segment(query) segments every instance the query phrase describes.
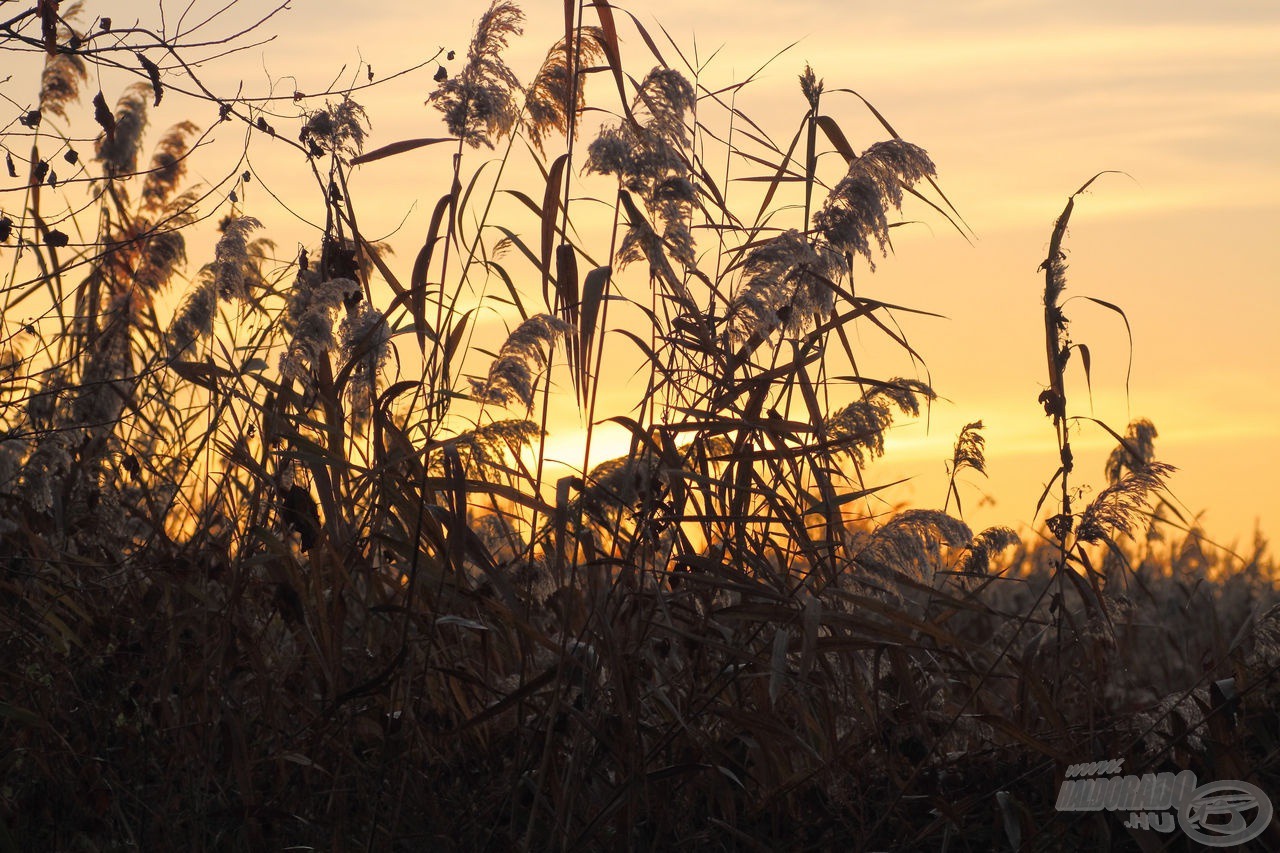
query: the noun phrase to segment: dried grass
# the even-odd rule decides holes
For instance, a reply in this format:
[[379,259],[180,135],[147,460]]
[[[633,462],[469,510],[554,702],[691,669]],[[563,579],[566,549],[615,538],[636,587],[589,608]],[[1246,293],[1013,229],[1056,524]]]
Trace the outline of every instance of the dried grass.
[[[1264,542],[1241,561],[1211,547],[1197,528],[1167,541],[1133,535],[1173,507],[1159,502],[1170,469],[1155,458],[1153,425],[1136,420],[1106,464],[1106,485],[1082,511],[1073,508],[1066,365],[1076,351],[1063,310],[1065,210],[1045,262],[1046,408],[1054,423],[1062,500],[1036,543],[1000,526],[976,534],[949,510],[958,475],[986,471],[981,421],[957,436],[944,509],[898,508],[878,518],[868,512],[888,429],[936,399],[926,381],[865,376],[852,331],[885,335],[914,366],[919,352],[893,328],[897,309],[849,287],[851,265],[884,253],[893,214],[914,193],[935,189],[929,155],[895,136],[855,155],[824,108],[825,85],[809,67],[800,78],[805,116],[792,147],[782,150],[736,105],[726,116],[751,131],[719,150],[706,113],[726,104],[664,60],[628,89],[612,6],[593,3],[599,29],[573,16],[516,110],[517,80],[501,55],[523,19],[515,5],[496,1],[483,16],[463,68],[431,97],[459,145],[427,239],[404,285],[389,255],[359,232],[346,179],[367,132],[365,111],[349,98],[298,118],[333,170],[321,189],[326,234],[294,264],[274,264],[266,226],[238,209],[211,248],[186,243],[203,198],[182,191],[194,128],[184,122],[162,137],[149,172],[135,176],[150,90],[129,90],[99,143],[98,247],[72,260],[45,252],[37,286],[55,291],[74,268],[83,278],[25,344],[4,340],[0,360],[0,728],[4,741],[0,845],[38,849],[940,849],[1093,849],[1126,843],[1106,816],[1070,817],[1052,807],[1066,765],[1121,757],[1142,772],[1191,767],[1206,778],[1227,772],[1275,791],[1280,597]],[[591,431],[607,417],[632,433],[628,454],[552,483],[543,440],[561,369],[564,352]],[[524,132],[546,182],[522,195],[537,221],[493,223],[468,149]],[[603,61],[619,86],[618,123],[606,126],[577,163],[571,146],[549,163],[550,132],[573,134],[585,73]],[[484,272],[506,289],[479,302],[520,318],[496,354],[471,343],[477,313],[458,296]],[[618,232],[606,246],[585,246],[574,223],[596,210],[561,184],[581,164],[613,210]],[[766,208],[753,220],[711,176],[724,153],[766,187]],[[81,73],[51,57],[41,103],[68,117]],[[818,129],[849,163],[829,191],[818,176]],[[634,391],[630,410],[596,412],[600,382]],[[406,375],[402,334],[422,346],[422,375]],[[161,319],[154,300],[174,286],[186,291],[172,318]],[[645,261],[649,277],[614,275],[628,261]],[[624,386],[619,378],[638,350],[644,367]],[[188,253],[212,259],[183,282]],[[367,165],[424,145],[385,146]],[[522,225],[541,232],[542,245],[525,245]]]

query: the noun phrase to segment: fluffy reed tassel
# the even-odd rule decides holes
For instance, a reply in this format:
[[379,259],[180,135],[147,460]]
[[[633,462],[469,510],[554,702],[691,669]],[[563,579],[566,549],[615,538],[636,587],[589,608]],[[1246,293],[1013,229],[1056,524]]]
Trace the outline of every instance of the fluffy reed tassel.
[[884,256],[889,242],[887,212],[889,208],[900,209],[903,198],[903,188],[936,174],[935,166],[923,149],[903,140],[896,139],[876,143],[851,162],[847,174],[833,189],[822,207],[814,216],[815,230],[840,254],[863,255],[874,270],[873,242]]
[[[651,217],[662,226],[662,242],[673,257],[687,266],[694,264],[694,245],[688,222],[695,193],[682,152],[689,140],[685,117],[696,106],[696,95],[692,85],[678,71],[655,67],[639,85],[632,109],[636,122],[603,129],[588,148],[587,171],[618,176],[623,188],[641,196]],[[628,233],[623,244],[638,248],[620,256],[621,263],[652,255],[644,250],[646,242],[644,233]],[[632,221],[632,231],[643,232],[641,225]]]
[[110,177],[121,177],[137,172],[139,153],[143,134],[147,125],[147,99],[152,91],[147,83],[136,83],[127,88],[118,101],[114,117],[115,121],[114,132],[109,135],[105,133],[98,138],[96,145],[96,157],[102,162],[104,171]]
[[893,379],[886,385],[867,392],[862,399],[846,406],[827,419],[826,428],[832,440],[843,440],[839,450],[849,455],[859,467],[865,464],[867,453],[874,459],[884,454],[884,434],[893,421],[893,408],[912,416],[918,416],[920,412],[919,398],[932,401],[936,396],[928,385],[917,380]]
[[501,58],[501,53],[508,45],[509,36],[523,33],[521,25],[524,15],[518,7],[505,0],[495,0],[480,19],[469,48],[467,65],[457,76],[443,81],[437,91],[431,94],[428,101],[443,113],[448,131],[474,148],[483,145],[492,148],[494,141],[510,131],[517,115],[513,94],[520,88],[518,80]]
[[1122,476],[1098,494],[1094,500],[1081,515],[1077,536],[1082,541],[1096,543],[1113,540],[1120,535],[1131,535],[1134,526],[1143,509],[1147,506],[1153,493],[1164,487],[1164,481],[1177,469],[1165,463],[1151,462]]
[[762,340],[780,327],[785,334],[798,334],[813,322],[829,313],[833,305],[834,291],[828,284],[844,272],[844,259],[827,247],[812,245],[799,231],[790,230],[752,249],[744,262],[745,283],[736,293],[729,306],[731,334],[736,341]]
[[521,323],[509,336],[491,366],[486,381],[471,379],[474,397],[479,401],[507,406],[518,401],[532,408],[536,372],[549,364],[548,350],[554,347],[556,339],[570,330],[570,326],[562,320],[547,314],[539,314]]
[[[562,38],[548,53],[541,67],[526,92],[525,101],[526,124],[525,128],[531,142],[542,152],[545,137],[550,130],[568,135],[571,116],[581,111],[584,105],[584,68],[604,57],[603,32],[599,27],[582,27],[577,32],[577,38],[570,45]],[[575,80],[569,59],[576,50],[577,74]]]
[[248,235],[254,230],[261,227],[261,222],[254,217],[242,216],[225,221],[222,235],[215,248],[214,275],[219,297],[226,299],[248,300],[246,281],[250,279],[246,271],[252,264],[248,250]]

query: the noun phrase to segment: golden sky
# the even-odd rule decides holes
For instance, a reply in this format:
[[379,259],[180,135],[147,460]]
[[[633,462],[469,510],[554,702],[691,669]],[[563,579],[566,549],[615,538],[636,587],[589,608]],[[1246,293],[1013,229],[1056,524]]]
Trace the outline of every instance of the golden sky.
[[[1271,0],[1182,3],[1159,0],[1057,3],[1018,0],[960,3],[938,0],[881,4],[808,0],[655,0],[630,7],[676,65],[664,28],[688,56],[708,60],[703,84],[715,88],[745,78],[790,44],[739,97],[739,106],[785,143],[804,114],[796,79],[807,61],[831,89],[850,87],[867,97],[905,137],[930,151],[945,191],[977,235],[972,244],[923,207],[904,214],[923,223],[895,230],[895,254],[858,278],[858,293],[946,315],[947,319],[901,318],[940,395],[928,421],[894,430],[886,457],[868,475],[876,483],[913,475],[894,497],[939,507],[944,496],[943,464],[960,425],[985,420],[990,478],[966,477],[965,514],[972,525],[1029,523],[1043,483],[1057,469],[1053,430],[1035,399],[1044,385],[1040,261],[1065,198],[1096,172],[1114,169],[1077,202],[1068,241],[1068,293],[1115,302],[1128,313],[1135,338],[1130,392],[1126,398],[1127,337],[1118,316],[1078,299],[1067,304],[1073,338],[1093,350],[1092,410],[1082,380],[1072,389],[1074,413],[1096,416],[1121,432],[1130,418],[1147,417],[1157,424],[1159,455],[1179,467],[1172,489],[1191,514],[1202,512],[1210,536],[1248,548],[1256,519],[1271,533],[1280,526],[1280,344],[1280,6]],[[276,40],[207,67],[207,80],[216,91],[314,92],[353,76],[363,60],[382,77],[453,48],[462,56],[483,2],[433,4],[395,0],[373,3],[294,0],[266,29]],[[389,238],[406,270],[421,242],[434,202],[446,188],[449,153],[441,146],[362,167],[353,184],[365,232]],[[436,112],[423,105],[435,65],[360,95],[372,121],[371,146],[445,132]],[[526,34],[514,44],[509,63],[526,80],[563,27],[559,4],[526,4]],[[253,164],[278,193],[315,218],[320,205],[306,195],[303,163],[256,144]],[[244,202],[288,254],[317,235],[251,184]],[[822,103],[860,149],[884,135],[856,98],[828,94]],[[1098,485],[1111,439],[1092,427],[1075,437],[1079,477]],[[655,64],[625,15],[619,13],[624,65],[638,77]],[[117,25],[131,15],[155,22],[154,4],[137,0],[111,8]],[[177,97],[157,111],[156,126],[190,117]],[[588,98],[610,108],[616,95],[602,75],[588,89]],[[898,355],[876,375],[925,375]],[[577,441],[571,417],[552,427],[562,448]],[[244,132],[227,125],[220,142],[233,148]],[[241,20],[268,7],[255,3],[236,12]],[[221,166],[209,162],[206,180],[221,178]],[[979,507],[982,493],[997,504]]]

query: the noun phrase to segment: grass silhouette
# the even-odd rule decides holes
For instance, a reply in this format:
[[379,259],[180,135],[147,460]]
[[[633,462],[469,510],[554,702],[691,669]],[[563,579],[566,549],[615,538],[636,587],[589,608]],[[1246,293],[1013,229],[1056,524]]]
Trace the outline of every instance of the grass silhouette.
[[[880,140],[857,152],[829,108],[837,94],[807,66],[799,76],[795,136],[782,145],[736,104],[739,89],[710,91],[631,20],[657,65],[638,77],[624,70],[614,7],[566,5],[567,30],[525,88],[503,57],[524,13],[499,0],[482,16],[460,71],[442,77],[431,99],[450,136],[389,142],[371,150],[365,111],[347,90],[300,117],[296,141],[247,101],[219,100],[223,117],[307,159],[324,212],[324,235],[295,259],[278,263],[268,229],[233,198],[210,261],[187,276],[187,237],[217,199],[186,182],[199,131],[187,122],[166,131],[143,169],[148,107],[164,93],[151,71],[110,110],[98,96],[96,158],[77,167],[89,203],[52,215],[57,185],[38,146],[75,147],[47,125],[37,133],[20,213],[4,214],[15,263],[5,291],[0,458],[0,730],[5,742],[0,847],[51,849],[1007,849],[1149,849],[1170,839],[1124,830],[1109,813],[1064,814],[1053,807],[1067,765],[1124,758],[1127,773],[1183,769],[1279,791],[1275,751],[1280,605],[1264,543],[1232,570],[1167,500],[1150,422],[1117,431],[1102,490],[1081,508],[1070,444],[1069,364],[1090,368],[1088,347],[1069,338],[1063,244],[1078,192],[1058,219],[1043,272],[1048,385],[1041,398],[1057,439],[1054,512],[1036,543],[998,527],[975,533],[963,522],[954,476],[986,467],[981,422],[958,435],[943,508],[866,512],[887,429],[936,399],[927,376],[875,377],[860,369],[856,331],[883,336],[917,374],[923,361],[893,319],[912,310],[866,295],[904,204],[917,204],[963,233],[968,229],[937,183],[933,161],[858,95]],[[411,265],[361,231],[349,176],[426,147],[452,152],[448,179]],[[39,112],[67,119],[87,87],[90,36],[42,5],[16,37],[47,50]],[[570,394],[587,424],[580,469],[549,483],[545,437],[552,408]],[[500,165],[531,157],[524,187],[481,182],[477,152],[492,150]],[[627,454],[591,467],[594,430],[608,420],[629,431]],[[486,351],[476,326],[491,307],[511,321],[505,341]],[[613,107],[599,127],[585,127],[587,78]],[[601,387],[626,383],[631,408],[603,411]],[[43,298],[51,307],[34,325],[16,328],[16,311]]]

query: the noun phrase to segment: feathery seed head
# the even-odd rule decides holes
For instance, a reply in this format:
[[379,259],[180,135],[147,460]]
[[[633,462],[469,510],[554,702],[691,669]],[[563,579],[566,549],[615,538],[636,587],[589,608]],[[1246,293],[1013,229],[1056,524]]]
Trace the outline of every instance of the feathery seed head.
[[[536,422],[520,419],[504,419],[481,425],[460,434],[450,441],[457,449],[467,472],[489,482],[493,474],[509,466],[508,459],[517,460],[523,451],[544,434]],[[432,458],[433,464],[437,464],[443,459],[443,452],[433,452]]]
[[1158,434],[1154,424],[1146,418],[1136,420],[1129,424],[1124,442],[1112,450],[1106,463],[1105,472],[1109,483],[1114,484],[1120,481],[1126,471],[1133,472],[1143,469],[1155,459],[1154,440]]
[[1093,543],[1103,542],[1121,535],[1130,535],[1141,512],[1148,504],[1153,493],[1164,487],[1165,480],[1176,470],[1173,466],[1159,462],[1150,462],[1124,475],[1101,492],[1081,515],[1077,535],[1080,540]]
[[133,324],[136,304],[133,294],[126,292],[113,299],[104,331],[96,340],[86,362],[73,408],[77,423],[97,429],[110,429],[121,417],[129,392],[129,383],[124,379],[132,374],[132,360],[129,331]]
[[596,139],[589,144],[585,171],[622,177],[632,170],[632,159],[631,152],[635,145],[634,138],[627,127],[607,127],[602,128]]
[[147,83],[136,83],[127,88],[117,103],[115,114],[115,129],[113,135],[101,134],[96,142],[96,156],[103,164],[104,172],[110,177],[120,177],[137,172],[139,151],[143,133],[147,124],[147,99],[152,91]]
[[671,68],[655,67],[646,75],[639,88],[633,104],[633,111],[647,133],[658,136],[672,146],[681,147],[688,142],[688,131],[685,121],[685,114],[696,107],[696,94],[692,84],[679,72]]
[[521,25],[524,16],[518,7],[506,0],[495,0],[479,21],[468,54],[468,62],[461,73],[443,81],[428,101],[443,113],[449,132],[473,147],[484,145],[492,148],[494,140],[509,132],[518,113],[514,103],[514,92],[519,89],[518,80],[501,58],[501,51],[507,47],[509,36],[523,33]]
[[889,239],[887,215],[889,208],[900,209],[903,199],[903,189],[935,174],[934,165],[924,150],[910,143],[897,139],[875,143],[850,164],[848,173],[835,187],[814,217],[814,227],[837,252],[864,256],[874,270],[871,244],[873,240],[881,254],[885,254]]
[[625,511],[635,509],[650,495],[661,476],[659,460],[651,448],[646,447],[635,454],[608,460],[592,468],[585,479],[584,491],[573,500],[571,517],[578,518],[579,511],[602,530],[617,529]]
[[332,279],[321,282],[318,274],[309,271],[300,273],[288,297],[283,325],[292,336],[288,349],[281,357],[281,372],[288,377],[305,381],[308,369],[334,349],[334,326],[335,313],[348,293],[359,292],[359,284],[349,279]]
[[990,561],[1005,549],[1021,543],[1017,533],[1008,527],[997,526],[986,529],[974,537],[969,549],[969,553],[961,565],[961,572],[984,574],[990,571]]
[[187,294],[172,322],[167,337],[169,358],[177,358],[197,341],[208,337],[212,334],[217,312],[218,291],[210,264],[200,271],[195,284]]
[[508,337],[491,366],[486,381],[471,379],[473,395],[482,402],[506,406],[518,401],[531,409],[533,401],[535,370],[540,370],[549,363],[549,352],[558,337],[567,333],[571,328],[565,321],[547,314],[538,314],[521,323]]
[[953,449],[953,458],[951,462],[951,471],[953,475],[964,468],[969,468],[985,476],[985,438],[982,434],[983,422],[977,421],[965,425],[958,436]]
[[360,154],[363,150],[369,123],[367,113],[361,105],[348,96],[336,105],[326,103],[325,107],[310,113],[300,135],[300,141],[313,140],[324,151],[352,156]]
[[42,74],[39,101],[40,111],[45,114],[53,114],[67,120],[67,106],[79,100],[81,84],[87,79],[87,70],[82,57],[73,53],[57,53],[47,58]]
[[134,276],[134,282],[144,293],[154,294],[161,290],[186,263],[185,240],[182,229],[192,221],[194,217],[182,217],[176,221],[172,220],[143,238],[141,253]]
[[917,417],[920,412],[920,399],[932,401],[937,396],[928,385],[917,380],[899,378],[890,381],[886,386],[876,388],[866,393],[862,399],[846,406],[827,419],[826,428],[832,439],[845,439],[847,443],[840,450],[850,456],[859,467],[865,464],[867,452],[875,459],[884,454],[884,433],[893,422],[895,406],[902,413]]
[[[571,115],[584,107],[584,68],[604,57],[603,31],[597,27],[582,27],[577,30],[577,37],[567,49],[563,38],[551,49],[525,95],[526,129],[530,139],[541,152],[546,132],[553,130],[563,134],[568,132]],[[578,75],[575,88],[569,51],[577,50]]]
[[344,362],[356,358],[347,389],[356,427],[362,430],[371,415],[376,396],[378,376],[390,353],[391,330],[381,314],[365,300],[361,300],[344,318],[339,329],[340,357]]
[[188,141],[190,136],[198,132],[198,127],[190,121],[183,121],[171,127],[161,139],[156,149],[143,185],[142,200],[146,208],[155,209],[163,205],[169,200],[186,171],[185,158],[188,152]]
[[804,72],[799,77],[801,89],[811,109],[817,111],[820,97],[824,89],[824,82],[817,77],[810,65],[806,64]]
[[870,568],[901,572],[914,578],[929,581],[939,564],[942,544],[952,548],[969,546],[974,538],[969,527],[963,522],[937,510],[910,509],[899,513],[874,533],[869,544],[858,556],[858,561]]
[[834,303],[834,291],[830,285],[845,273],[844,261],[826,246],[816,247],[801,232],[792,229],[754,248],[748,254],[743,266],[745,282],[731,301],[728,314],[734,339],[740,341],[766,337],[779,327],[787,334],[799,334],[811,324],[829,313]]
[[[46,56],[45,63],[42,73],[39,106],[41,113],[57,115],[66,121],[67,116],[66,107],[79,99],[81,85],[87,78],[87,69],[83,58],[77,53],[60,51]],[[57,38],[61,43],[80,35],[66,23],[79,16],[82,10],[82,4],[77,2],[60,11]]]
[[223,233],[216,246],[213,270],[219,296],[225,299],[248,300],[249,294],[246,285],[246,272],[253,267],[248,251],[248,235],[254,230],[261,227],[261,221],[246,215],[225,220],[222,229]]
[[[663,240],[671,255],[687,267],[694,263],[694,245],[689,220],[697,191],[689,177],[689,168],[680,151],[689,143],[685,114],[696,106],[696,96],[692,85],[677,71],[656,67],[642,81],[634,101],[633,110],[637,124],[603,128],[588,148],[586,171],[617,176],[623,188],[641,196],[656,226],[650,227],[630,215],[631,230],[624,239],[625,254],[620,255],[620,265],[645,257],[660,270],[666,262],[656,263],[655,251],[660,250]],[[651,234],[658,225],[663,238],[656,243]]]
[[1065,278],[1067,267],[1064,257],[1060,256],[1047,261],[1046,282],[1043,300],[1045,306],[1056,313],[1055,324],[1060,329],[1065,328],[1065,319],[1062,315],[1058,306],[1059,299],[1066,286]]

